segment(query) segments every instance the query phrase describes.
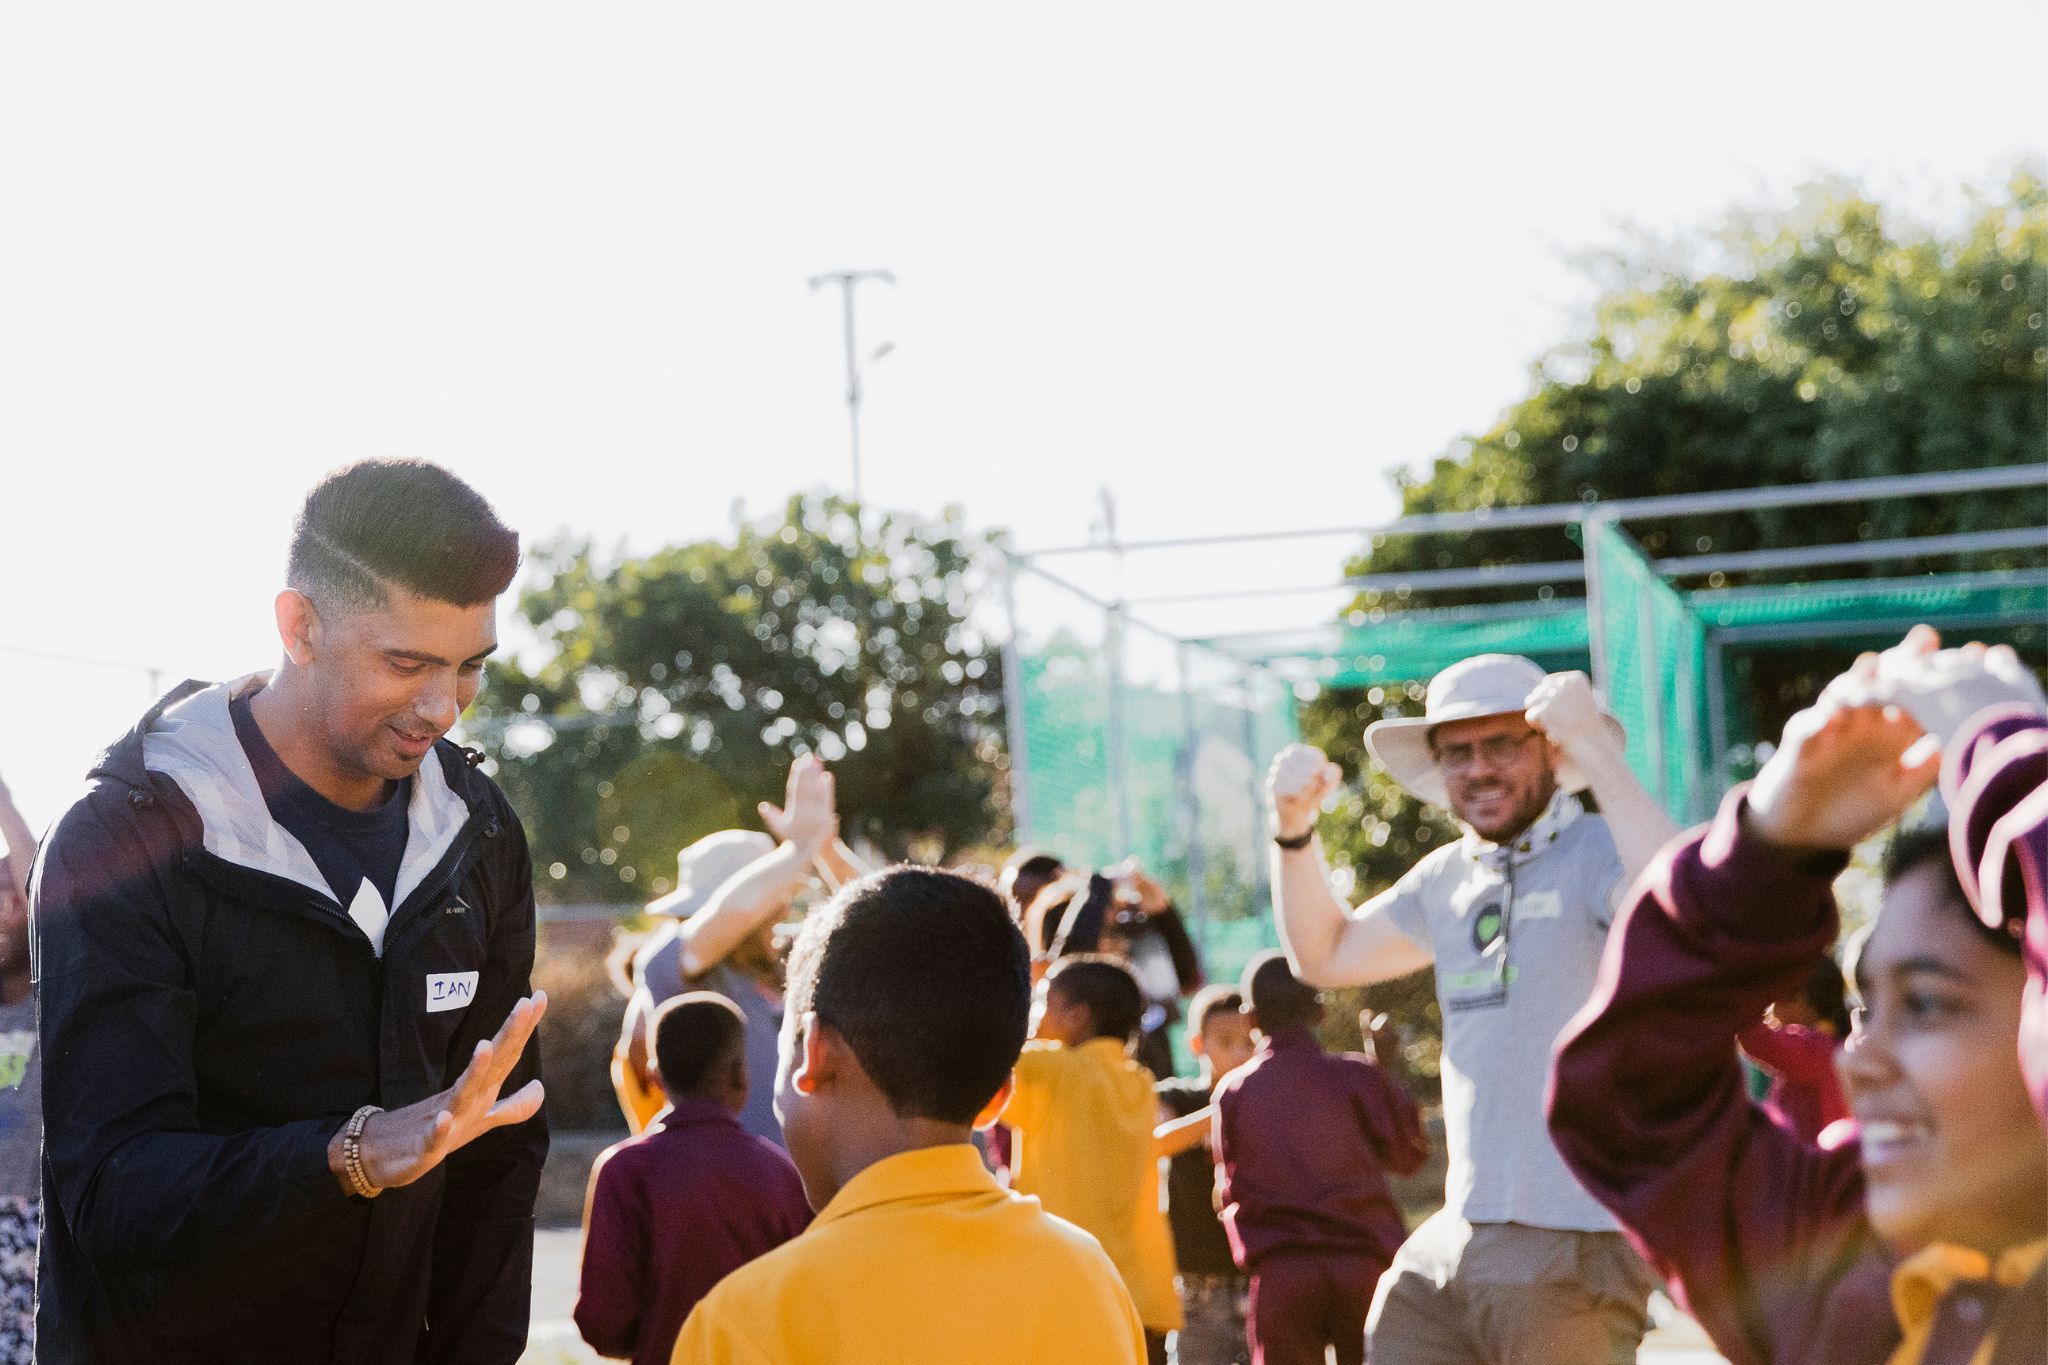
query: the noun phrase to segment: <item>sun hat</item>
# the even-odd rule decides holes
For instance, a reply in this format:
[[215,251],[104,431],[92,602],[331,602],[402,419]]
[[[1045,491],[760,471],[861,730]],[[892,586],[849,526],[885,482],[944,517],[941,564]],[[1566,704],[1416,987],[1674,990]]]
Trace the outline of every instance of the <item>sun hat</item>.
[[704,836],[681,850],[677,856],[678,874],[675,890],[659,902],[657,913],[683,919],[700,910],[718,888],[754,861],[774,851],[777,842],[765,832],[728,829]]
[[[1402,787],[1420,799],[1448,809],[1448,790],[1428,739],[1432,728],[1449,722],[1525,712],[1531,695],[1549,676],[1532,660],[1517,655],[1483,654],[1467,658],[1438,672],[1428,685],[1424,716],[1385,719],[1375,722],[1364,731],[1368,750]],[[1587,782],[1570,764],[1560,764],[1556,775],[1560,788],[1575,793],[1584,790]],[[1602,704],[1602,715],[1620,739],[1623,727]]]

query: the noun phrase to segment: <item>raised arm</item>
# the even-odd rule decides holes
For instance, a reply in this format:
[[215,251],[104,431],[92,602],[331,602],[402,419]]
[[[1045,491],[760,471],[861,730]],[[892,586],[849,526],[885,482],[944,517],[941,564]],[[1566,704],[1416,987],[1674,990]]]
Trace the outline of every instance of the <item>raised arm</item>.
[[1525,719],[1549,738],[1559,770],[1576,769],[1594,796],[1614,840],[1627,883],[1633,883],[1659,851],[1679,832],[1675,823],[1629,768],[1622,739],[1601,714],[1588,678],[1583,672],[1569,671],[1549,676],[1531,695]]
[[1213,1103],[1184,1116],[1173,1116],[1162,1113],[1162,1120],[1153,1130],[1153,1155],[1158,1158],[1170,1158],[1208,1142],[1214,1111]]
[[[732,876],[703,907],[677,927],[681,974],[685,979],[701,975],[723,960],[768,917],[780,913],[826,847],[838,838],[833,778],[816,756],[804,755],[793,764],[788,777],[781,845]],[[658,914],[663,902],[657,901],[649,909]]]
[[1876,674],[1880,696],[1904,708],[1943,746],[1942,790],[1951,812],[1952,850],[1966,895],[1987,923],[2019,930],[2030,983],[2021,1015],[2020,1059],[2037,1113],[2048,1123],[2048,697],[2010,646],[1969,645],[1943,651],[1933,630],[1921,625],[1883,658]]
[[1934,779],[1929,763],[1902,761],[1919,730],[1895,710],[1844,706],[1827,695],[1788,724],[1783,743],[1752,786],[1732,793],[1713,824],[1666,849],[1639,882],[1608,943],[1596,995],[1559,1041],[1548,1114],[1556,1148],[1587,1190],[1612,1211],[1735,1365],[1797,1359],[1850,1358],[1843,1342],[1828,1340],[1825,1307],[1844,1273],[1870,1245],[1855,1150],[1822,1153],[1775,1126],[1746,1096],[1732,1041],[1773,1000],[1799,989],[1838,928],[1830,884],[1856,843],[1895,819]]
[[[1395,924],[1390,913],[1396,892],[1386,892],[1352,914],[1331,888],[1327,861],[1318,836],[1303,848],[1290,850],[1275,843],[1270,861],[1279,934],[1294,974],[1317,988],[1363,984],[1404,975],[1430,965],[1430,955]],[[1277,839],[1293,839],[1313,831],[1322,802],[1338,785],[1340,773],[1320,750],[1304,745],[1292,745],[1276,756],[1267,783],[1270,825]]]
[[1386,1168],[1397,1176],[1412,1175],[1426,1164],[1430,1151],[1419,1108],[1407,1090],[1378,1062],[1354,1053],[1349,1060],[1356,1061],[1354,1111],[1364,1134]]
[[[835,891],[874,870],[841,837],[836,834],[824,847],[815,862],[815,867],[822,873],[831,889]],[[788,825],[789,815],[786,808],[770,802],[760,802],[756,808],[767,831],[779,840],[789,840]]]

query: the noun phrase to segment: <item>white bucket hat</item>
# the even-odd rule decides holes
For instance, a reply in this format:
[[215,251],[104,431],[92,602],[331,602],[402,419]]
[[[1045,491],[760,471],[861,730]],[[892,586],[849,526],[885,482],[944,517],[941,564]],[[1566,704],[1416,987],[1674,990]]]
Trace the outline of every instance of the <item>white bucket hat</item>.
[[661,901],[659,914],[685,919],[703,906],[720,886],[758,859],[774,851],[777,841],[763,832],[742,830],[723,830],[704,836],[681,850],[677,856],[678,874],[675,890]]
[[[1364,733],[1368,750],[1400,785],[1423,801],[1448,809],[1448,789],[1429,743],[1430,730],[1449,722],[1525,712],[1530,696],[1548,675],[1526,656],[1485,654],[1467,658],[1440,671],[1429,683],[1423,717],[1384,719],[1371,724]],[[1588,785],[1571,764],[1559,764],[1556,775],[1559,787],[1574,794]],[[1602,714],[1620,740],[1624,728],[1602,704]]]

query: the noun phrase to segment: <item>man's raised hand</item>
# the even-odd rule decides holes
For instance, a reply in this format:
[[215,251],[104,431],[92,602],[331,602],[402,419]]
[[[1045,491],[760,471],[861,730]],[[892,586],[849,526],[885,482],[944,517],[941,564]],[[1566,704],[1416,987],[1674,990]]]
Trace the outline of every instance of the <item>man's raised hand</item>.
[[1341,782],[1341,771],[1319,748],[1295,743],[1283,749],[1276,757],[1268,773],[1267,790],[1274,835],[1283,838],[1297,838],[1313,829],[1322,804]]
[[[451,1087],[410,1106],[370,1116],[359,1138],[360,1158],[366,1179],[379,1189],[410,1184],[428,1173],[454,1152],[488,1131],[529,1119],[540,1109],[544,1094],[542,1083],[535,1078],[510,1096],[499,1097],[546,1007],[547,995],[538,991],[516,1003],[493,1039],[480,1041],[469,1063]],[[348,1184],[340,1156],[341,1138],[339,1133],[329,1147],[329,1165],[347,1189]]]
[[1532,691],[1526,701],[1525,720],[1567,754],[1586,745],[1612,743],[1613,731],[1604,718],[1589,678],[1581,671],[1572,670],[1548,676]]

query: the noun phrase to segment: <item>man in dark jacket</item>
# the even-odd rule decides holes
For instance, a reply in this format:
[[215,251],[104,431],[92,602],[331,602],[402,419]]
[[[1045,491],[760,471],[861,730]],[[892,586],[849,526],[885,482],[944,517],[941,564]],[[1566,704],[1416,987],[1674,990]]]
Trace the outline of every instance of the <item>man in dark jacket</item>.
[[274,673],[176,689],[95,762],[84,791],[44,841],[34,884],[34,931],[43,1060],[45,1237],[38,1273],[38,1359],[47,1362],[514,1362],[523,1352],[529,1316],[533,1203],[547,1143],[532,1035],[546,998],[526,997],[535,935],[530,862],[519,820],[469,752],[441,739],[474,695],[495,640],[494,603],[518,567],[518,541],[471,488],[431,464],[373,460],[330,474],[303,506],[276,611],[285,656]]

